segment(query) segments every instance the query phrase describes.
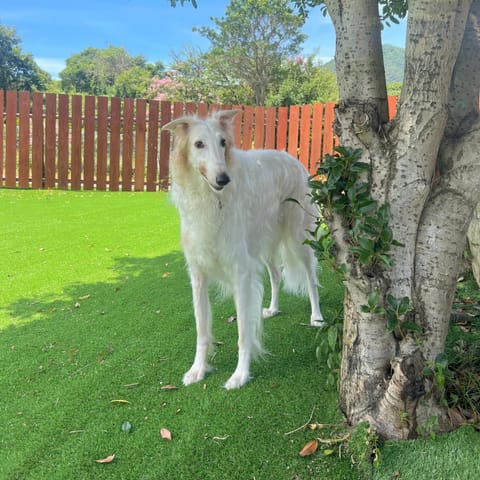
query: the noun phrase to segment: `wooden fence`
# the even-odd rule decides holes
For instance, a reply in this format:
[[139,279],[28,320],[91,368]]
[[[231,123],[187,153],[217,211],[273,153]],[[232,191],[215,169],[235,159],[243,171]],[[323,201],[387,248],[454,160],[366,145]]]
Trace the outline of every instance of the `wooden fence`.
[[331,153],[335,142],[332,126],[334,103],[284,107],[230,106],[114,98],[44,93],[0,91],[0,161],[0,187],[15,188],[45,188],[124,191],[153,191],[168,187],[169,171],[170,133],[161,131],[162,125],[187,113],[202,116],[221,108],[237,108],[243,111],[235,119],[235,144],[242,149],[269,148],[287,151],[301,161],[310,172],[314,172],[319,161],[327,153]]

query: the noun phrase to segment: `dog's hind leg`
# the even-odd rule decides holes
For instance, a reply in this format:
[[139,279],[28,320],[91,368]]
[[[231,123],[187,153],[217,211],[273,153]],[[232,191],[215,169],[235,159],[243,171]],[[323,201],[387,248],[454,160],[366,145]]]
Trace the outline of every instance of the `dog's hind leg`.
[[320,327],[323,325],[323,317],[320,308],[318,289],[317,268],[317,262],[314,253],[309,247],[304,246],[306,262],[305,264],[307,275],[307,285],[311,308],[311,326]]
[[192,270],[190,274],[191,278],[195,318],[197,335],[195,359],[191,368],[183,377],[183,384],[188,385],[202,380],[210,369],[207,360],[209,350],[211,347],[211,341],[212,337],[211,332],[211,312],[208,294],[208,284],[206,276],[199,271]]
[[267,308],[263,308],[262,313],[263,318],[269,318],[278,314],[279,312],[279,292],[280,288],[281,274],[280,269],[278,263],[275,258],[267,262],[267,267],[270,279],[271,291],[271,297],[270,306]]
[[261,310],[263,294],[263,282],[260,274],[256,272],[244,272],[237,275],[237,280],[234,293],[237,315],[238,337],[238,361],[236,369],[225,385],[225,389],[234,389],[242,386],[250,380],[250,364],[252,359],[261,355],[263,351],[261,343],[263,322],[261,316]]

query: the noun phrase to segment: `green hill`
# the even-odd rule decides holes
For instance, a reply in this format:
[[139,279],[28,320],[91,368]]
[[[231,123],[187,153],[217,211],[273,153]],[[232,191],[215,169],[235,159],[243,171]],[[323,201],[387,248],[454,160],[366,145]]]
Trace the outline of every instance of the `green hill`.
[[[406,49],[389,45],[383,45],[384,61],[386,76],[386,84],[394,82],[402,82],[403,78],[405,58],[405,50]],[[335,72],[335,64],[334,60],[332,60],[323,65],[332,72]]]

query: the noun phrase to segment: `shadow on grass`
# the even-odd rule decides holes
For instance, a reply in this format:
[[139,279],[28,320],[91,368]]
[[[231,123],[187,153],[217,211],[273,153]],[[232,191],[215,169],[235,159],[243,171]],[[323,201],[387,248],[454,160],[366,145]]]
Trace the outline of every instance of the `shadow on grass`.
[[[8,319],[9,326],[0,331],[5,344],[10,346],[9,362],[11,366],[24,355],[23,361],[28,363],[28,356],[42,363],[42,356],[52,356],[54,352],[62,352],[67,361],[59,361],[68,370],[73,365],[72,372],[81,372],[82,368],[100,367],[107,364],[121,368],[136,358],[139,370],[159,358],[163,358],[171,373],[168,379],[163,373],[153,383],[158,385],[158,380],[178,383],[192,361],[195,347],[195,330],[190,285],[182,252],[174,252],[164,256],[153,258],[122,257],[115,260],[114,277],[111,281],[92,283],[78,283],[66,285],[61,296],[57,298],[49,296],[21,299],[1,309]],[[264,360],[253,364],[253,375],[272,379],[272,383],[293,374],[314,359],[317,330],[300,325],[309,321],[309,305],[307,299],[282,294],[281,304],[282,312],[265,323],[267,355]],[[214,336],[222,345],[216,349],[213,362],[222,372],[222,382],[233,372],[237,358],[237,325],[227,321],[235,312],[232,300],[222,298],[213,291],[210,295],[214,320]],[[332,311],[341,300],[329,282],[332,292],[327,287],[326,311]],[[264,304],[268,301],[269,291],[266,290]]]
[[[315,470],[330,460],[319,457],[305,462],[296,455],[304,442],[302,434],[295,444],[283,434],[305,421],[313,406],[318,405],[320,418],[327,422],[340,420],[333,392],[318,394],[325,386],[315,357],[316,331],[299,325],[309,319],[308,300],[282,295],[282,314],[265,322],[266,345],[271,354],[253,366],[254,381],[240,391],[226,392],[221,387],[234,370],[237,359],[237,325],[226,320],[234,313],[232,301],[211,295],[215,338],[223,343],[216,350],[213,362],[216,371],[200,384],[186,388],[180,387],[182,374],[189,368],[194,355],[195,331],[190,286],[183,256],[179,251],[156,258],[121,257],[115,260],[114,275],[111,281],[68,284],[58,298],[48,296],[20,299],[0,311],[10,325],[1,330],[0,391],[9,393],[0,411],[0,420],[5,427],[0,440],[0,450],[6,461],[0,468],[0,478],[157,478],[161,474],[175,478],[233,478],[238,473],[243,479],[264,472],[264,478],[291,478],[292,471]],[[158,431],[161,426],[169,426],[175,434],[175,454],[167,461],[164,443],[158,447]],[[113,452],[122,458],[114,473],[96,470],[92,461]],[[228,453],[222,451],[222,438],[237,437],[241,434],[240,443],[256,444],[255,451],[248,449],[240,455],[236,443],[223,444]],[[125,420],[131,422],[138,433],[129,437],[123,436],[120,427]],[[180,386],[170,397],[161,387],[168,384]],[[110,404],[114,399],[129,399],[125,407]],[[199,473],[195,471],[198,457],[205,458]],[[146,465],[145,456],[156,462]],[[278,455],[276,462],[271,462],[271,454]],[[341,468],[350,469],[347,461]],[[213,466],[223,469],[221,475]]]

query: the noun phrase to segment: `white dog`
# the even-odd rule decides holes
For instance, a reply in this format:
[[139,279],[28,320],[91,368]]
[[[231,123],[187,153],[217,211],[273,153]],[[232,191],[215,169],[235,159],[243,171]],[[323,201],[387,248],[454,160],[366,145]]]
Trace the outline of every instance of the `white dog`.
[[319,304],[315,257],[311,248],[303,244],[307,230],[313,229],[315,213],[308,198],[308,175],[301,163],[286,153],[273,150],[255,150],[244,152],[233,147],[232,120],[238,111],[219,111],[206,119],[188,116],[174,120],[162,127],[176,134],[175,144],[171,159],[172,197],[179,212],[181,223],[181,241],[190,272],[197,333],[196,353],[193,365],[183,378],[183,384],[188,385],[202,380],[209,369],[207,358],[212,342],[210,305],[207,288],[211,282],[217,282],[234,297],[238,328],[238,363],[235,371],[225,385],[227,389],[240,388],[250,379],[250,361],[263,353],[262,344],[262,329],[263,271],[266,264],[270,277],[272,294],[269,308],[263,310],[263,318],[270,317],[278,313],[279,289],[282,263],[286,289],[296,292],[308,291],[311,305],[311,324],[320,327],[322,320]]

